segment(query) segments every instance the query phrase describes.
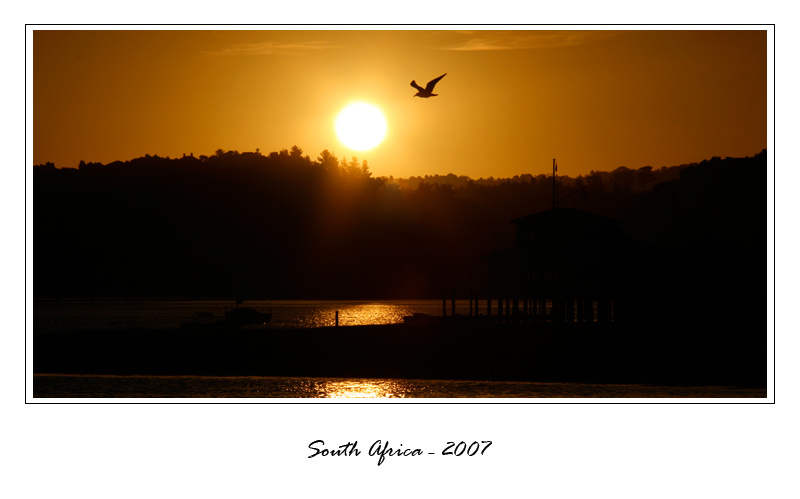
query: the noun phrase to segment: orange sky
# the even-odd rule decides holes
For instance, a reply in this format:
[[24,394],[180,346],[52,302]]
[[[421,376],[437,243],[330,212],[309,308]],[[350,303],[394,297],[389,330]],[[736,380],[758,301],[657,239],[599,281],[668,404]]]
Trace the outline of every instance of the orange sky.
[[[174,157],[189,153],[211,155],[216,149],[269,152],[297,145],[314,159],[323,149],[368,160],[373,176],[403,176],[452,173],[478,178],[548,173],[556,157],[560,174],[576,176],[594,170],[670,166],[720,156],[749,156],[767,147],[767,31],[313,31],[271,30],[267,31],[34,31],[33,45],[33,165],[52,161],[59,167],[77,167],[80,160],[105,163],[152,154]],[[368,151],[349,151],[338,139],[333,126],[337,114],[352,101],[367,101],[383,110],[389,129],[383,143]],[[412,78],[421,84],[446,72],[447,76],[436,85],[437,98],[413,98]]]

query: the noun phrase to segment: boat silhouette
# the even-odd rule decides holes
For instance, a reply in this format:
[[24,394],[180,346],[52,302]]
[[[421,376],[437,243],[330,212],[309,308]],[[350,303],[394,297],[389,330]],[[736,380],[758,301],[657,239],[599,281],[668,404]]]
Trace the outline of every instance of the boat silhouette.
[[226,310],[223,317],[217,316],[210,312],[198,312],[196,317],[185,318],[187,321],[180,325],[181,329],[206,329],[229,328],[236,328],[243,325],[264,325],[270,322],[272,315],[271,310],[266,312],[261,312],[253,308],[240,306],[244,300],[240,299],[236,299],[236,308],[230,310]]
[[271,311],[269,312],[260,312],[253,308],[236,306],[237,308],[225,312],[225,317],[224,322],[229,324],[244,325],[262,325],[270,322],[272,315]]
[[242,325],[262,325],[270,322],[272,315],[271,310],[268,312],[260,312],[253,308],[249,307],[241,307],[244,301],[243,298],[235,298],[236,308],[225,312],[225,317],[224,321],[229,324]]

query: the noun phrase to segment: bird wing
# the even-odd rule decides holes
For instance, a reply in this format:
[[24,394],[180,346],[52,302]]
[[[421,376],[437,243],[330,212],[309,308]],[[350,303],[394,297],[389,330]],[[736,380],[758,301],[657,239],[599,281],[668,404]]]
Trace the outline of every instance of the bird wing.
[[445,73],[439,77],[432,80],[427,83],[425,90],[429,92],[433,91],[434,87],[438,81],[442,79],[448,73]]
[[412,80],[411,85],[413,87],[419,91],[423,91],[424,89],[415,83],[415,80]]

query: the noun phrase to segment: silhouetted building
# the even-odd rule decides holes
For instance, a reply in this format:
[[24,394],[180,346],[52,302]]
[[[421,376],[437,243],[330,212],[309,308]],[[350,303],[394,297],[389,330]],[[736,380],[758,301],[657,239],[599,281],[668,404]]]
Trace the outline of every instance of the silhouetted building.
[[625,237],[619,221],[575,209],[557,208],[511,220],[516,226],[516,245],[481,257],[488,263],[489,291],[493,303],[499,303],[500,307],[493,307],[492,314],[509,318],[534,318],[564,321],[610,321],[616,318],[618,305],[630,273],[627,263],[631,251],[636,251],[636,244]]

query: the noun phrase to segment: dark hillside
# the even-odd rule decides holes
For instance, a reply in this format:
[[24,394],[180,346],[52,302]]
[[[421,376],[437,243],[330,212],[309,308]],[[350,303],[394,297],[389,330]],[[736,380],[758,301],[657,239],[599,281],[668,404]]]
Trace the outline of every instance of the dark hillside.
[[[297,147],[268,155],[219,151],[211,157],[169,159],[151,156],[106,165],[82,163],[78,169],[57,169],[51,164],[34,167],[34,295],[38,298],[95,297],[171,297],[358,298],[440,297],[443,289],[480,288],[483,269],[479,256],[512,245],[515,235],[510,220],[552,207],[552,177],[523,176],[491,182],[452,176],[453,184],[431,176],[406,189],[401,180],[372,178],[365,162],[339,160],[326,151],[314,162]],[[560,179],[559,198],[571,194],[561,205],[621,220],[629,236],[659,248],[651,255],[633,259],[631,265],[648,265],[647,272],[666,271],[676,265],[684,271],[735,284],[737,276],[763,278],[763,205],[766,153],[754,157],[711,160],[670,169],[618,169],[611,173],[595,172],[585,177]]]

